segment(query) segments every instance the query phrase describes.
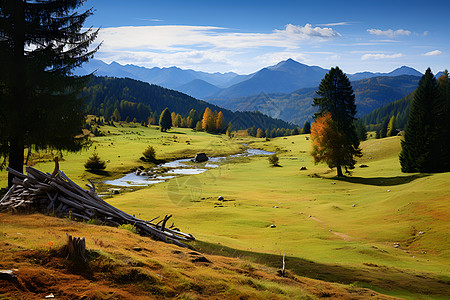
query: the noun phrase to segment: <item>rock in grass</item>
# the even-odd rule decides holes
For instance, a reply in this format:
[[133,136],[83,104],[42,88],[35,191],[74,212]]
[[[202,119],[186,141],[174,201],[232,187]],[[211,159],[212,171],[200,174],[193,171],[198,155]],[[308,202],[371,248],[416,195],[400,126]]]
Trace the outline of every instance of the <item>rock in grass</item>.
[[16,277],[13,272],[12,270],[0,270],[0,279],[6,279],[6,280],[15,278]]
[[272,225],[271,223],[270,228],[275,228],[277,226],[273,224]]
[[197,153],[194,159],[193,158],[193,162],[203,162],[208,161],[208,158],[205,153]]

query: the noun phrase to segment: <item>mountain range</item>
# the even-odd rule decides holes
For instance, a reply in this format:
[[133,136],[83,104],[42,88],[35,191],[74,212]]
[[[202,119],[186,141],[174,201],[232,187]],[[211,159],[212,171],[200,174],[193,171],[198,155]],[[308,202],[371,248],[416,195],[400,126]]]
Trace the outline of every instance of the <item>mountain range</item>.
[[[290,93],[261,93],[257,95],[227,99],[210,99],[206,101],[234,111],[258,111],[269,116],[287,121],[301,126],[306,121],[311,120],[312,116],[317,109],[312,106],[313,100],[316,96],[317,87],[309,87],[300,89]],[[398,76],[380,76],[368,78],[352,82],[357,108],[357,117],[361,117],[370,112],[384,105],[396,100],[401,99],[415,90],[421,77],[410,75],[402,75]]]
[[[107,64],[100,60],[93,59],[75,71],[75,75],[85,75],[94,72],[96,76],[125,77],[146,82],[182,92],[199,99],[209,100],[226,99],[256,95],[263,93],[290,93],[299,89],[311,87],[317,87],[328,70],[315,66],[309,66],[290,59],[282,61],[275,65],[264,68],[254,73],[246,75],[239,75],[233,72],[223,73],[209,73],[191,70],[184,70],[177,67],[161,68],[156,67],[152,68],[141,67],[129,64],[123,65],[114,62]],[[380,73],[364,72],[347,75],[351,81],[383,76],[393,76],[406,75],[419,76],[423,74],[412,68],[403,66],[388,73]]]

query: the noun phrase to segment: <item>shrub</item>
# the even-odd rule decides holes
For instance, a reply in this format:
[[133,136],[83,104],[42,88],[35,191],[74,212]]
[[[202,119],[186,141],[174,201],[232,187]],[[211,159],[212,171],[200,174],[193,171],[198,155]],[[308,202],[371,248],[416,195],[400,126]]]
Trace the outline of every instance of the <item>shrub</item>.
[[155,150],[152,146],[148,146],[144,151],[143,154],[146,160],[149,161],[154,161],[156,160],[155,155]]
[[273,165],[274,166],[279,166],[278,163],[279,159],[277,155],[276,154],[272,154],[274,155],[271,155],[268,157],[269,163]]
[[101,160],[97,153],[95,151],[92,156],[88,158],[88,160],[84,165],[87,170],[94,171],[104,170],[106,168],[106,164],[105,161]]
[[135,225],[129,224],[123,224],[117,227],[120,229],[124,229],[129,231],[135,234],[139,233],[138,232],[138,230]]

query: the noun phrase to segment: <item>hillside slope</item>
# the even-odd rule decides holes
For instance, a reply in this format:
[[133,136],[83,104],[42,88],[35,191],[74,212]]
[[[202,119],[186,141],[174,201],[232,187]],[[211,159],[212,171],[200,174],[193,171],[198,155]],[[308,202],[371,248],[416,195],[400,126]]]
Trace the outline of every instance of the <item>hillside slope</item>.
[[[260,113],[248,112],[234,112],[217,106],[176,91],[149,84],[145,82],[125,78],[93,77],[90,83],[84,90],[82,95],[86,100],[88,113],[109,118],[113,113],[116,108],[120,110],[120,105],[123,100],[132,103],[137,106],[141,104],[149,106],[151,110],[159,115],[167,106],[170,111],[186,116],[191,109],[195,109],[198,113],[202,114],[207,106],[213,111],[223,111],[225,119],[225,124],[232,123],[235,129],[245,129],[254,126],[261,128],[293,128],[293,125],[281,120],[269,117]],[[146,121],[146,119],[137,118],[137,122]],[[133,119],[133,114],[129,118]]]
[[[84,224],[69,220],[36,214],[28,215],[15,215],[0,213],[0,219],[2,223],[2,234],[0,238],[0,269],[13,270],[17,278],[8,280],[4,277],[0,278],[0,299],[42,299],[50,295],[58,299],[159,299],[163,298],[190,299],[208,299],[212,297],[232,299],[260,299],[264,298],[279,299],[291,299],[329,297],[336,299],[395,299],[364,288],[352,287],[305,278],[290,273],[284,278],[277,275],[277,269],[259,265],[242,259],[203,254],[197,251],[166,244],[133,234],[123,229]],[[84,265],[80,263],[76,264],[66,259],[66,233],[86,237],[88,263]]]

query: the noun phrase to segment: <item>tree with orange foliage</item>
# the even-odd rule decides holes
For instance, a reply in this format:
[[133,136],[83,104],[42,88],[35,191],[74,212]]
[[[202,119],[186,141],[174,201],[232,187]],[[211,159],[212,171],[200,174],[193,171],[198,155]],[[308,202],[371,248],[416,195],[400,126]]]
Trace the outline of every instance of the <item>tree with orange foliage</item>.
[[312,149],[311,154],[313,157],[315,163],[324,162],[331,168],[337,167],[338,176],[342,176],[342,171],[341,166],[345,165],[347,160],[353,156],[347,157],[348,153],[344,148],[344,139],[343,134],[339,132],[336,123],[332,118],[329,112],[317,118],[311,127],[311,131]]
[[202,125],[202,129],[207,132],[213,132],[216,130],[214,114],[213,113],[209,107],[207,107],[204,112],[203,114]]
[[219,111],[218,115],[217,113],[216,125],[216,131],[220,133],[224,131],[225,127],[225,120],[222,111]]

